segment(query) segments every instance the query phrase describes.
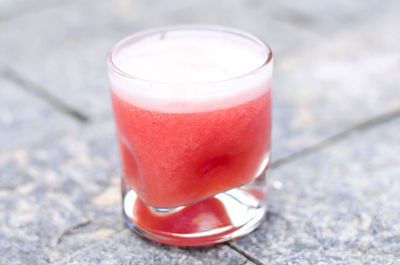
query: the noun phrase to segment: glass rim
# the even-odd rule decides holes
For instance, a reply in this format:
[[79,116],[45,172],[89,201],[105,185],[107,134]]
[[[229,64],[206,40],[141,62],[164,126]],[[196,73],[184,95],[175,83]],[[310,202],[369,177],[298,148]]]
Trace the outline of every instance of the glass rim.
[[[173,25],[153,28],[136,32],[127,36],[116,43],[109,51],[106,58],[108,68],[115,73],[119,75],[136,81],[154,84],[165,85],[199,85],[223,83],[248,77],[262,70],[271,64],[273,56],[270,46],[260,38],[253,34],[244,31],[229,27],[206,24],[185,24],[181,25]],[[113,61],[113,56],[115,53],[122,45],[131,40],[139,40],[144,37],[164,33],[170,31],[178,31],[180,30],[194,30],[202,31],[219,32],[227,34],[234,35],[253,41],[267,51],[267,55],[265,60],[260,66],[245,73],[230,78],[213,81],[197,82],[185,82],[181,83],[177,82],[170,82],[154,81],[147,79],[138,77],[130,73],[121,70]]]

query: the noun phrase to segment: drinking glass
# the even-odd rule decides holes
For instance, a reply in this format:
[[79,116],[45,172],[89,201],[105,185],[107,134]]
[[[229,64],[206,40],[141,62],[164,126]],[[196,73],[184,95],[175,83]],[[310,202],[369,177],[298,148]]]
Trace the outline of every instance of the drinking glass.
[[261,222],[266,211],[267,178],[270,161],[272,54],[267,44],[251,34],[231,28],[207,25],[180,25],[147,30],[129,36],[118,42],[110,51],[107,57],[109,81],[122,166],[122,207],[126,225],[142,236],[162,243],[183,246],[207,245],[226,241],[253,231]]

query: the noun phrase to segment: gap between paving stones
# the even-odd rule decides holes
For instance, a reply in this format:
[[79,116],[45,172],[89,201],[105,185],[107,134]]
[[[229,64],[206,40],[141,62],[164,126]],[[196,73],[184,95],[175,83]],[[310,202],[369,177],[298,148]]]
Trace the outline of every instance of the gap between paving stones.
[[[377,126],[381,125],[394,119],[400,117],[400,108],[393,111],[377,116],[371,119],[357,124],[344,131],[326,139],[315,145],[306,148],[298,152],[288,156],[275,162],[270,165],[274,168],[276,168],[301,158],[305,156],[319,151],[333,144],[350,136],[355,133],[361,133],[367,130]],[[237,246],[228,242],[224,244],[234,251],[246,258],[249,261],[257,265],[265,264],[259,260]],[[58,240],[60,243],[64,237],[69,236],[69,231],[75,230],[74,226],[73,228],[66,230]],[[90,225],[91,221],[90,219],[88,222],[81,225],[85,226]],[[121,231],[117,231],[117,232],[104,239],[105,240]],[[70,255],[72,255],[76,252],[74,252]]]
[[[400,117],[400,108],[394,110],[375,117],[371,119],[357,124],[341,132],[326,139],[315,145],[305,148],[298,152],[292,154],[275,162],[271,163],[273,168],[277,168],[283,165],[291,162],[301,158],[307,155],[311,155],[312,153],[317,152],[337,142],[346,138],[355,133],[361,133],[367,130],[377,126],[381,125],[394,119]],[[263,263],[243,250],[229,243],[225,243],[228,247],[237,252],[251,262],[258,265]],[[69,235],[71,231],[75,230],[78,227],[72,227],[64,232],[62,236],[58,239],[59,243]],[[78,228],[82,226],[88,226],[93,221],[89,220],[83,224],[80,224]],[[56,139],[55,137],[59,138],[60,135],[69,135],[62,133],[56,133],[52,138]],[[49,136],[45,136],[39,143],[45,139],[47,142]],[[122,231],[117,231],[107,238],[117,233]],[[104,122],[96,122],[97,125]]]
[[[400,117],[400,108],[394,110],[375,117],[371,119],[357,124],[349,128],[318,143],[312,146],[305,148],[298,152],[292,154],[275,162],[271,163],[271,168],[275,169],[281,166],[319,151],[339,141],[343,140],[352,135],[356,133],[360,134],[368,130],[378,126],[382,125],[395,119]],[[233,243],[227,241],[226,245],[240,254],[250,261],[258,265],[265,264]]]
[[[264,263],[257,258],[252,256],[252,255],[245,250],[241,249],[240,248],[240,247],[232,243],[232,241],[228,242],[225,243],[225,244],[232,249],[240,254],[253,263],[257,265],[264,265]],[[269,216],[276,216],[280,218],[286,222],[289,226],[291,225],[289,221],[285,218],[279,214],[274,212],[268,211],[265,217],[265,221],[269,221],[267,220],[271,217]]]
[[19,85],[22,89],[39,97],[47,102],[55,108],[65,114],[70,116],[78,121],[82,123],[89,123],[89,118],[87,115],[72,107],[51,93],[43,87],[25,78],[14,70],[8,67],[6,67],[3,72],[3,76],[7,79]]
[[79,229],[87,226],[91,224],[93,222],[89,219],[76,225],[67,229],[61,234],[57,240],[56,246],[60,244],[63,240],[63,239],[69,235],[73,234],[75,232],[73,231],[79,230]]
[[[376,117],[366,121],[358,124],[340,133],[320,142],[321,143],[306,148],[299,152],[293,154],[283,159],[279,160],[272,164],[273,167],[276,168],[305,156],[311,154],[329,146],[355,133],[361,133],[367,130],[377,126],[381,125],[394,119],[400,117],[400,108],[395,110]],[[264,264],[256,258],[251,255],[237,246],[228,242],[224,244],[231,249],[244,257],[249,261],[257,265]],[[62,236],[58,239],[58,243],[62,242],[62,241],[76,230],[84,226],[90,226],[93,220],[87,220],[87,221],[69,229],[63,232]],[[104,239],[105,240],[110,237],[114,235],[119,233],[127,228],[116,232]],[[88,247],[99,242],[97,242],[86,246]],[[76,251],[70,254],[73,255]],[[58,137],[61,134],[57,134]]]
[[[64,260],[67,258],[69,258],[73,257],[74,254],[78,253],[84,249],[86,249],[92,246],[96,246],[96,245],[101,243],[101,242],[119,234],[123,232],[126,228],[125,229],[117,231],[116,232],[112,234],[100,241],[95,242],[87,245],[83,248],[78,250],[74,251],[67,256],[57,259],[50,263],[54,264]],[[86,225],[90,225],[91,222],[92,224],[91,220],[87,220],[88,224]],[[58,245],[61,241],[56,244]],[[65,233],[66,232],[62,233],[65,234]],[[60,239],[61,238],[57,239],[60,240]],[[74,228],[69,228],[72,229]],[[85,224],[84,226],[86,226]]]
[[[396,118],[400,117],[400,108],[394,110],[375,117],[366,121],[357,124],[314,145],[310,146],[279,160],[272,163],[272,168],[276,168],[321,150],[337,142],[342,140],[355,133],[361,133],[367,130],[383,124]],[[43,98],[62,112],[72,116],[76,119],[83,123],[87,123],[90,119],[85,115],[67,105],[59,99],[46,91],[45,89],[27,80],[11,69],[7,68],[4,72],[4,77],[20,85],[22,88]],[[237,247],[229,243],[224,244],[241,255],[251,262],[258,265],[263,263],[254,257]],[[74,230],[82,226],[90,225],[91,220],[89,220],[83,224],[81,224],[77,227],[73,227],[65,231],[57,241],[60,242]],[[61,133],[56,133],[57,137],[59,137]],[[120,230],[115,233],[121,232]]]
[[225,243],[225,245],[226,245],[230,248],[235,251],[239,254],[246,258],[247,260],[257,265],[265,265],[261,261],[256,258],[252,256],[248,253],[246,251],[242,250],[229,242]]
[[305,156],[309,155],[323,149],[337,142],[342,140],[355,133],[362,133],[362,132],[380,125],[400,117],[400,108],[396,109],[377,116],[373,118],[357,124],[339,133],[325,139],[316,144],[305,148],[297,152],[291,154],[283,158],[271,163],[271,168],[275,169],[283,165],[301,158]]

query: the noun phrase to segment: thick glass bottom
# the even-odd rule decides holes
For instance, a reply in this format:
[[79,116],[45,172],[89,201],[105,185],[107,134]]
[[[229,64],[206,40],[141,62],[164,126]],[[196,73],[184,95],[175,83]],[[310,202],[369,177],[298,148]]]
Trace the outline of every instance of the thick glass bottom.
[[146,205],[126,183],[122,180],[123,202],[123,212],[125,219],[125,224],[134,231],[140,235],[152,240],[166,244],[182,246],[198,246],[207,245],[224,242],[240,236],[246,235],[258,227],[262,220],[266,212],[266,174],[264,173],[250,183],[218,194],[214,196],[191,204],[170,209],[164,209],[156,208]]

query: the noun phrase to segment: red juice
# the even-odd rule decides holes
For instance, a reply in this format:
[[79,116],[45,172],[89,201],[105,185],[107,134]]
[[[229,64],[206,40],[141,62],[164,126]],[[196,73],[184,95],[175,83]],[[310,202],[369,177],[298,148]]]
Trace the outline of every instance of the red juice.
[[255,177],[270,148],[270,103],[271,99],[270,90],[252,100],[228,108],[196,113],[167,113],[147,110],[137,107],[122,99],[113,92],[112,97],[122,159],[123,171],[128,182],[144,202],[152,206],[163,208],[171,208],[197,201],[244,184],[249,182]]
[[270,159],[272,54],[267,45],[250,34],[232,29],[201,25],[169,27],[137,33],[122,40],[110,51],[108,59],[110,88],[121,158],[123,175],[122,183],[123,211],[126,225],[141,235],[153,240],[168,244],[184,246],[196,246],[222,242],[250,232],[259,225],[266,211],[266,174]]

